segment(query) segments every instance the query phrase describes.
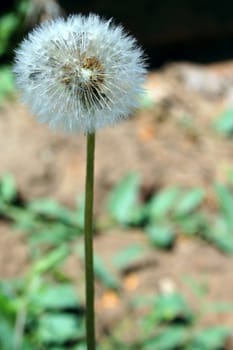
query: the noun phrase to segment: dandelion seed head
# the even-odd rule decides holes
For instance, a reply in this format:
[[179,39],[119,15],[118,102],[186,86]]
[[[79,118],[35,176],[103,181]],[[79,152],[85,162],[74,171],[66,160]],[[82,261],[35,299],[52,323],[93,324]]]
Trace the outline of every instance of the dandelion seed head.
[[138,47],[134,38],[125,33],[121,26],[115,26],[112,21],[103,20],[98,16],[92,14],[88,16],[74,15],[65,20],[61,18],[52,21],[48,21],[35,28],[21,44],[16,53],[14,69],[17,85],[21,92],[23,101],[27,104],[40,122],[47,122],[52,128],[65,131],[90,133],[104,126],[114,124],[130,115],[138,105],[146,72],[142,49]]

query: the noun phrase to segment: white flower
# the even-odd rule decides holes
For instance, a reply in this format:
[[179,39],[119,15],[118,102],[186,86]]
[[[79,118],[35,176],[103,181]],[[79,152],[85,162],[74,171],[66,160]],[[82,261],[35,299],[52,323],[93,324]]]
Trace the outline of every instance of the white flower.
[[40,122],[48,122],[52,128],[65,131],[90,133],[103,126],[114,124],[128,116],[138,105],[146,71],[142,51],[137,45],[135,39],[124,32],[121,26],[116,26],[110,21],[103,20],[98,16],[92,14],[86,17],[79,15],[72,16],[65,20],[61,18],[46,22],[34,29],[22,43],[16,53],[16,57],[14,71],[16,75],[16,83],[22,94],[23,101],[31,107],[31,111],[37,116]]

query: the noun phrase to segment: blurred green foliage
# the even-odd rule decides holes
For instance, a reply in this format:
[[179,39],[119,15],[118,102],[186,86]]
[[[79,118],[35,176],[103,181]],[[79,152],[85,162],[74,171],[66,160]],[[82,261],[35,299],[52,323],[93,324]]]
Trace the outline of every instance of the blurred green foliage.
[[[232,213],[233,203],[233,194],[231,180],[228,185],[216,184],[213,189],[218,207],[218,212],[210,212],[205,205],[205,190],[201,188],[186,189],[175,187],[167,187],[151,195],[150,199],[144,202],[140,200],[140,179],[137,173],[131,173],[124,177],[111,192],[106,201],[106,211],[104,220],[97,220],[95,224],[95,230],[100,231],[105,228],[117,226],[128,227],[139,227],[145,232],[151,245],[163,249],[173,248],[178,234],[186,236],[196,236],[210,242],[226,253],[233,254],[233,217]],[[19,200],[14,180],[11,175],[7,174],[0,181],[0,213],[2,217],[12,220],[14,227],[25,233],[33,256],[40,256],[44,251],[58,247],[63,243],[69,243],[78,236],[83,234],[84,201],[77,201],[77,206],[72,210],[51,199],[38,199],[23,203]]]
[[11,96],[14,90],[13,76],[10,63],[12,62],[14,50],[18,43],[22,38],[26,31],[26,17],[29,12],[31,8],[31,0],[21,0],[10,3],[6,8],[0,16],[0,105],[6,97]]
[[[77,206],[71,210],[50,199],[40,199],[24,202],[18,193],[14,179],[9,173],[0,180],[0,216],[2,220],[9,220],[13,226],[25,236],[31,252],[31,266],[23,277],[13,280],[0,280],[0,346],[2,350],[20,349],[25,350],[39,349],[58,350],[85,350],[85,311],[84,306],[72,281],[61,269],[70,254],[77,254],[83,260],[83,247],[80,243],[78,250],[73,242],[83,235],[83,215],[84,205],[83,200],[77,201]],[[201,188],[186,189],[177,187],[168,187],[156,192],[146,201],[141,200],[140,177],[135,173],[128,174],[113,188],[106,201],[105,222],[96,220],[95,232],[100,232],[108,227],[122,226],[122,228],[139,227],[148,238],[148,244],[159,249],[171,249],[176,242],[176,237],[181,234],[190,237],[197,237],[207,240],[226,253],[233,254],[232,212],[233,208],[232,174],[230,171],[228,185],[216,184],[213,188],[219,208],[216,212],[209,212],[205,204],[206,192]],[[143,296],[132,301],[132,310],[137,311],[143,304],[148,310],[140,320],[137,326],[139,330],[137,339],[128,345],[115,337],[114,328],[110,335],[104,337],[98,345],[98,350],[113,350],[117,347],[126,350],[225,350],[228,337],[233,335],[231,329],[221,325],[204,328],[200,324],[201,316],[211,312],[232,312],[233,305],[206,302],[205,295],[206,289],[187,276],[186,282],[196,296],[199,306],[198,310],[193,310],[180,292],[160,293],[150,298]],[[99,255],[95,256],[95,276],[104,288],[115,290],[119,294],[122,288],[120,276],[128,271],[131,265],[144,257],[145,248],[139,243],[126,248],[112,257],[113,266],[120,273],[115,276]]]
[[9,59],[12,55],[12,51],[15,47],[17,43],[22,37],[25,32],[26,28],[26,17],[31,10],[32,2],[29,0],[19,0],[10,3],[10,4],[0,16],[0,63],[4,58]]
[[[55,347],[65,349],[63,345],[72,341],[76,344],[82,343],[85,333],[84,326],[83,309],[77,296],[76,291],[70,282],[66,281],[62,283],[54,280],[53,276],[54,272],[65,258],[63,248],[52,252],[53,256],[49,255],[45,255],[42,259],[34,263],[24,278],[14,281],[1,281],[0,286],[0,306],[1,310],[0,323],[0,341],[1,349],[5,350],[20,349],[24,350],[41,349],[55,349]],[[70,349],[75,349],[75,347],[70,347]]]
[[[140,184],[137,174],[130,174],[119,183],[110,195],[110,199],[107,206],[108,213],[118,224],[130,226],[138,226],[145,230],[145,232],[151,244],[160,248],[171,248],[175,243],[177,235],[180,234],[187,236],[196,236],[211,242],[221,250],[229,254],[233,254],[233,223],[232,219],[233,215],[233,193],[231,184],[229,178],[229,185],[215,184],[214,191],[219,208],[218,212],[214,213],[210,212],[205,206],[205,190],[201,188],[197,188],[187,189],[175,187],[170,187],[163,189],[152,195],[148,202],[144,203],[140,202]],[[124,220],[122,220],[122,215],[119,214],[123,206],[126,210]],[[130,201],[124,200],[128,198],[132,199]]]
[[[226,327],[221,325],[209,327],[199,327],[199,322],[201,319],[201,315],[192,310],[183,296],[175,291],[167,294],[159,294],[149,299],[141,297],[134,301],[134,306],[136,309],[147,304],[149,311],[140,321],[140,340],[128,345],[116,340],[114,342],[114,336],[110,336],[99,348],[101,350],[111,350],[116,348],[117,345],[119,349],[132,350],[136,349],[145,350],[220,350],[227,349],[227,340],[232,334],[230,327]],[[201,311],[204,315],[207,311],[207,304]],[[232,308],[232,306],[227,305]]]

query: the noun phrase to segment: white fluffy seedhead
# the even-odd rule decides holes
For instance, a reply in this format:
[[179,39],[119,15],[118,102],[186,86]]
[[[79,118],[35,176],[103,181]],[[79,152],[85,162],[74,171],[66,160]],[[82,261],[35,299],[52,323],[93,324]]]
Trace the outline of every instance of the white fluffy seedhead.
[[121,26],[114,26],[111,21],[102,20],[99,16],[92,14],[86,17],[79,15],[72,16],[65,20],[61,18],[46,22],[34,29],[22,43],[16,53],[14,70],[16,77],[16,83],[22,94],[23,101],[30,106],[32,111],[38,118],[39,122],[48,122],[52,128],[66,131],[90,133],[103,126],[114,124],[128,116],[138,105],[146,71],[141,49],[137,45],[135,39],[125,33]]

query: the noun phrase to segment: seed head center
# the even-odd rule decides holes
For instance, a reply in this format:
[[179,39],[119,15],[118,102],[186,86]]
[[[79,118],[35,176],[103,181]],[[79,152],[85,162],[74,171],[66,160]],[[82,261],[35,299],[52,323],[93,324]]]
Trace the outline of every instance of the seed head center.
[[90,69],[81,68],[79,74],[79,76],[80,82],[86,84],[84,83],[89,83],[90,80],[93,73]]
[[104,70],[102,65],[99,60],[95,57],[87,57],[85,56],[80,58],[79,63],[76,59],[72,64],[68,63],[64,64],[61,69],[61,83],[65,85],[69,88],[73,87],[73,86],[85,88],[85,87],[90,88],[90,87],[95,88],[100,88],[101,83],[103,83],[104,79]]

